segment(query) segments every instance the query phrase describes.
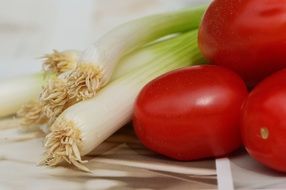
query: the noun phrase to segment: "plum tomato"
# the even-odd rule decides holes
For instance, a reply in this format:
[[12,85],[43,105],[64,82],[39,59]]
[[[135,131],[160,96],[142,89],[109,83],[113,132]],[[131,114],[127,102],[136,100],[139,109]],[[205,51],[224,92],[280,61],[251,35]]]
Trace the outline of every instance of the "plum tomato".
[[174,71],[161,76],[147,84],[140,93],[135,103],[133,122],[135,132],[142,143],[148,148],[158,153],[177,160],[194,160],[211,157],[218,157],[226,155],[239,148],[242,144],[239,128],[239,123],[242,104],[248,93],[246,86],[241,78],[234,72],[225,68],[213,65],[203,65],[185,68]]
[[283,69],[265,79],[255,87],[246,100],[242,110],[241,119],[241,130],[243,142],[248,152],[254,159],[271,168],[279,171],[286,172],[286,100],[286,69]]
[[253,86],[266,77],[274,72],[280,70],[286,66],[286,6],[286,0],[214,0],[207,10],[202,22],[199,33],[199,46],[206,58],[212,63],[229,68],[237,72],[246,82],[249,86]]

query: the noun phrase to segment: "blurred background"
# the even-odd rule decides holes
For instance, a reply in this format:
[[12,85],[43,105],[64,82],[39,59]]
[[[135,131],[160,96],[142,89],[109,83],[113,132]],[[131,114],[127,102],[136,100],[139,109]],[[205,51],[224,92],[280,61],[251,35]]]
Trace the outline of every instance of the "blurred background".
[[61,50],[68,49],[78,49],[82,50],[95,41],[100,36],[117,25],[132,19],[155,13],[174,10],[188,6],[196,6],[200,4],[208,3],[211,0],[115,0],[51,0],[47,1],[41,0],[0,0],[0,78],[4,78],[20,74],[36,72],[41,69],[41,58],[44,54],[51,53],[53,49]]

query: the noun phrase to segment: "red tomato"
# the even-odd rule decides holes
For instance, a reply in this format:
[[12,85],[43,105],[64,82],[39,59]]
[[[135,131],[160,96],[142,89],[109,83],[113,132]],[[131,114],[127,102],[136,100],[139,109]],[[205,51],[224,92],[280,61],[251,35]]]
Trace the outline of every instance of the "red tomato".
[[203,53],[212,63],[230,68],[238,73],[248,84],[252,86],[270,74],[283,68],[286,66],[286,0],[214,0],[207,10],[201,25],[199,33],[199,45]]
[[242,111],[243,111],[241,125],[241,129],[244,145],[251,156],[265,165],[277,170],[286,172],[286,96],[286,71],[285,69],[274,74],[266,79],[261,83],[252,91],[247,99]]
[[160,77],[154,80],[144,87],[137,99],[134,112],[134,126],[136,134],[145,146],[156,152],[178,160],[192,160],[210,157],[223,156],[230,153],[241,146],[241,141],[239,129],[240,110],[243,101],[247,95],[247,90],[245,85],[242,80],[233,72],[221,67],[209,65],[203,66],[196,66],[171,72]]

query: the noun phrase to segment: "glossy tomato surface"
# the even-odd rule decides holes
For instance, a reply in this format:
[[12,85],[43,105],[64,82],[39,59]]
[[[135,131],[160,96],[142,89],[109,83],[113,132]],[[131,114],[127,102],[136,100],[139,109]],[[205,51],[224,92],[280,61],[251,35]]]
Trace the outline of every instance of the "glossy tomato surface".
[[251,156],[265,165],[277,170],[286,172],[286,70],[283,70],[270,76],[261,83],[252,91],[247,99],[242,111],[243,112],[242,116],[241,129],[244,145]]
[[251,87],[259,81],[275,71],[277,71],[286,66],[286,0],[214,0],[208,9],[203,19],[199,34],[199,46],[204,54],[212,63],[230,68],[237,72]]
[[182,69],[168,73],[154,80],[145,86],[138,97],[135,106],[133,122],[136,134],[144,145],[150,149],[156,152],[177,160],[193,160],[202,158],[223,156],[230,153],[241,146],[241,139],[239,129],[239,123],[241,107],[243,101],[247,95],[247,90],[245,85],[238,75],[231,71],[224,68],[212,65],[206,65],[204,66],[196,66]]

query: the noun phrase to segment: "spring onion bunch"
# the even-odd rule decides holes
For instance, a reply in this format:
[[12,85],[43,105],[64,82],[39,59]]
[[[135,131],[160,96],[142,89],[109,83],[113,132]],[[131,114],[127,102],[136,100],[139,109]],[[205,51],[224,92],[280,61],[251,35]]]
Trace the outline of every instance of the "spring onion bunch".
[[[66,51],[55,51],[51,54],[46,55],[46,59],[43,64],[45,68],[44,71],[48,73],[55,73],[54,75],[41,73],[29,75],[12,80],[0,81],[0,85],[6,90],[4,95],[4,91],[0,95],[3,101],[5,100],[7,106],[14,107],[10,112],[5,106],[0,107],[2,112],[1,117],[17,113],[18,117],[22,118],[22,128],[26,130],[32,130],[37,129],[39,125],[48,123],[50,125],[61,112],[72,104],[69,99],[65,84],[63,81],[55,76],[69,71],[67,68],[73,67],[77,60],[81,52],[74,50],[70,50]],[[111,80],[112,81],[122,76],[151,61],[154,56],[163,51],[158,46],[149,46],[148,47],[127,55],[122,59],[116,68]],[[13,93],[13,84],[17,85],[18,92],[17,94],[33,93],[35,95],[23,96],[21,100],[14,96],[17,101],[9,101],[9,99]],[[12,87],[8,89],[4,86],[9,86]],[[18,84],[20,86],[26,88],[18,88]],[[40,87],[44,84],[44,88]],[[40,93],[40,100],[38,97]]]
[[[37,129],[39,125],[46,124],[52,124],[56,117],[66,108],[73,104],[68,97],[67,90],[64,81],[54,76],[67,72],[69,68],[73,67],[77,60],[81,52],[74,50],[69,50],[67,51],[55,51],[51,54],[46,55],[46,58],[43,64],[45,68],[44,71],[48,73],[55,73],[53,74],[46,74],[42,73],[34,74],[7,80],[0,81],[0,87],[7,90],[0,93],[1,100],[5,101],[5,105],[14,108],[10,110],[1,103],[2,107],[0,109],[0,117],[2,117],[17,113],[18,117],[22,118],[22,127],[26,130],[32,130]],[[112,81],[122,76],[151,61],[154,56],[163,51],[158,46],[148,46],[148,48],[144,48],[139,51],[124,56],[116,68],[111,80]],[[20,99],[16,96],[12,96],[12,95],[16,89],[17,87],[17,94],[23,94]],[[25,96],[25,93],[30,93],[30,95]],[[10,101],[9,98],[16,98]],[[44,84],[44,88],[40,87]],[[40,99],[38,98],[40,94]]]
[[[81,157],[87,154],[130,120],[133,109],[133,104],[136,98],[143,86],[156,77],[169,71],[186,66],[201,63],[203,59],[197,46],[197,31],[192,31],[169,40],[155,44],[156,48],[151,48],[150,51],[158,48],[163,50],[159,53],[154,54],[150,53],[153,57],[149,63],[138,68],[134,71],[128,73],[111,82],[99,92],[96,97],[89,100],[80,102],[66,109],[56,120],[51,127],[51,131],[46,137],[45,142],[46,152],[42,164],[53,166],[57,165],[64,161],[74,165],[85,172],[89,170],[82,164],[86,162]],[[143,51],[148,51],[149,46]]]
[[[50,123],[65,109],[78,102],[89,99],[95,96],[99,89],[108,83],[111,78],[115,78],[124,72],[120,70],[113,75],[114,71],[121,59],[129,53],[153,41],[170,34],[187,31],[193,29],[198,28],[201,18],[206,8],[204,5],[203,7],[185,9],[174,12],[155,15],[150,16],[135,20],[119,26],[114,29],[103,36],[93,45],[84,51],[79,55],[78,51],[56,52],[47,56],[44,68],[49,71],[57,72],[65,70],[65,68],[76,68],[71,71],[61,73],[59,80],[55,80],[46,86],[41,94],[40,99],[44,108],[44,112],[50,119]],[[124,70],[130,67],[129,71],[137,66],[120,67]],[[64,68],[60,67],[64,64]],[[68,67],[65,65],[71,65]]]

